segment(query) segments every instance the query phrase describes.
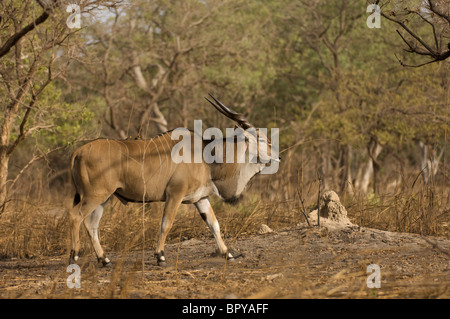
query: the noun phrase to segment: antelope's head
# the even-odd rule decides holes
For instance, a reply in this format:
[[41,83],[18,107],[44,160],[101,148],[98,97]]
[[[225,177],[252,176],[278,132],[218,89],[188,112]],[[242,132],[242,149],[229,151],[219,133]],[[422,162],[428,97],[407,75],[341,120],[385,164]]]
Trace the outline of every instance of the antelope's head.
[[243,114],[236,112],[225,105],[209,93],[214,102],[207,98],[205,99],[211,104],[222,114],[236,122],[238,129],[242,129],[241,133],[244,135],[245,141],[246,159],[244,163],[255,164],[259,167],[261,172],[266,167],[271,166],[273,162],[279,162],[280,158],[278,155],[278,151],[273,148],[270,140],[267,136],[267,129],[256,128],[245,118]]

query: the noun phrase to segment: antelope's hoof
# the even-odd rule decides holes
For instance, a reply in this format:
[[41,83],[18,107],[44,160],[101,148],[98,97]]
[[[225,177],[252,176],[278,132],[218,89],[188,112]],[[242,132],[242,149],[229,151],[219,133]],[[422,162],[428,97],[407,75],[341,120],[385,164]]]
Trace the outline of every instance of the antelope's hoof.
[[161,267],[167,267],[167,265],[166,260],[164,255],[164,251],[162,251],[158,253],[155,253],[155,256],[157,260],[157,265]]
[[68,261],[70,266],[70,264],[77,264],[77,262],[79,258],[79,256],[74,254],[76,253],[73,251],[70,252],[69,261]]
[[111,268],[113,265],[111,261],[106,257],[102,257],[104,258],[98,258],[98,264],[102,267],[107,268]]
[[225,258],[229,261],[234,261],[239,258],[243,257],[245,256],[241,253],[233,251],[232,253],[229,249],[227,252],[228,253],[223,254],[224,258]]
[[230,262],[232,262],[236,261],[236,258],[232,255],[229,253],[228,252],[228,256],[225,256],[226,260]]

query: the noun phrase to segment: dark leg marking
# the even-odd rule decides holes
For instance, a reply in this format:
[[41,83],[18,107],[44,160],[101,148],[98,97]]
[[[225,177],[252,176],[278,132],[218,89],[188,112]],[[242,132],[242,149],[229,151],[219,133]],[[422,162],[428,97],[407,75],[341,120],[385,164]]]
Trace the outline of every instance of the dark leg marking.
[[74,196],[73,205],[74,206],[78,204],[79,202],[80,204],[81,199],[80,194],[76,193]]
[[74,264],[76,263],[75,258],[75,252],[76,251],[72,250],[70,252],[69,260],[69,264]]

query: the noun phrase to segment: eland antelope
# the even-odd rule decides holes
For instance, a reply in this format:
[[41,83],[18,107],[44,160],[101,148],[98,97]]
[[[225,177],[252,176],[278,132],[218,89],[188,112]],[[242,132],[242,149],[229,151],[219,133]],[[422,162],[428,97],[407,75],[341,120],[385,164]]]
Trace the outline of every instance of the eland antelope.
[[[216,241],[219,253],[229,259],[234,259],[221,237],[220,228],[207,196],[214,194],[231,203],[239,197],[252,177],[259,173],[272,162],[279,162],[279,156],[272,151],[270,141],[264,133],[255,129],[252,133],[243,130],[245,137],[241,142],[235,140],[235,136],[217,141],[223,143],[224,148],[236,150],[234,158],[242,157],[239,152],[258,157],[265,160],[251,160],[216,163],[206,163],[203,159],[199,162],[174,162],[171,157],[172,151],[177,142],[172,137],[174,130],[163,133],[150,139],[129,140],[99,139],[90,142],[78,148],[72,155],[70,169],[72,180],[75,188],[74,205],[69,214],[71,241],[70,264],[77,262],[80,247],[79,230],[82,222],[87,229],[99,262],[104,266],[111,265],[110,261],[105,255],[99,241],[98,229],[104,206],[113,195],[123,203],[134,202],[165,202],[159,237],[155,253],[158,265],[165,266],[164,246],[166,238],[172,226],[177,210],[182,203],[193,203],[211,231]],[[237,126],[245,130],[254,128],[243,115],[232,110],[211,95],[212,100],[206,98],[219,112],[236,122]],[[260,152],[261,146],[270,146],[270,152]],[[202,139],[201,147],[205,147],[207,140]],[[194,133],[190,131],[190,137],[194,139]],[[252,150],[256,150],[256,154],[249,154]],[[242,147],[237,147],[239,143],[244,143]]]

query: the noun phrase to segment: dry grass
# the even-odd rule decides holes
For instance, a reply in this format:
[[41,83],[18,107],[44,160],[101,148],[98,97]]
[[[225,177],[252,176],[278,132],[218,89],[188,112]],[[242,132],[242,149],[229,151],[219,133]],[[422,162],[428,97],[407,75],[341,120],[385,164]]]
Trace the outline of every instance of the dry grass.
[[[426,277],[408,284],[408,279],[395,278],[395,287],[382,291],[369,291],[360,281],[367,276],[364,268],[365,260],[337,272],[332,271],[335,260],[330,260],[319,265],[301,262],[281,268],[263,267],[227,270],[221,266],[209,270],[189,268],[178,256],[181,243],[189,239],[212,240],[210,232],[192,205],[181,205],[167,244],[175,247],[175,268],[170,271],[149,268],[156,243],[163,206],[159,203],[122,205],[119,201],[112,201],[106,207],[100,226],[101,242],[106,252],[114,254],[116,264],[114,270],[109,270],[107,276],[89,261],[82,265],[84,288],[83,297],[89,296],[97,298],[138,298],[142,297],[163,298],[171,295],[170,287],[189,290],[188,286],[194,282],[203,285],[201,297],[213,296],[218,287],[227,287],[231,291],[235,285],[234,280],[241,284],[243,296],[253,298],[339,298],[343,296],[353,298],[393,298],[409,295],[404,293],[409,290],[414,297],[449,297],[448,281],[441,286],[427,285],[435,274],[431,273]],[[342,199],[351,220],[361,226],[399,232],[409,232],[423,235],[450,238],[449,232],[450,216],[448,187],[436,184],[425,186],[406,182],[404,188],[398,189],[394,193],[374,196],[348,195]],[[211,199],[226,242],[232,246],[236,241],[254,234],[263,222],[276,231],[305,221],[301,211],[296,188],[301,187],[307,209],[312,209],[317,202],[317,181],[313,178],[307,179],[299,185],[297,176],[287,174],[288,178],[269,176],[259,178],[238,205],[231,206],[216,199]],[[7,209],[0,217],[0,260],[12,261],[30,258],[44,260],[50,264],[65,262],[68,249],[68,224],[65,201],[70,202],[60,194],[46,203],[38,198],[29,197],[11,201]],[[40,289],[39,296],[73,298],[80,297],[75,290],[66,290],[62,296],[61,291],[68,274],[64,271],[53,274]],[[2,278],[10,282],[2,295],[13,298],[22,296],[28,284],[18,269],[17,277]],[[84,229],[81,233],[82,255],[92,256],[94,252]],[[267,274],[285,273],[274,281],[278,284],[261,281]],[[339,252],[339,258],[345,259],[351,252]],[[302,283],[291,286],[292,281]],[[149,287],[155,290],[149,295]],[[173,295],[178,291],[174,288]]]
[[427,236],[439,236],[450,238],[450,209],[448,188],[431,185],[427,185],[416,190],[406,188],[399,190],[393,194],[389,194],[374,196],[373,194],[368,197],[354,197],[346,203],[346,207],[356,223],[363,226],[392,231],[401,232],[415,233]]

